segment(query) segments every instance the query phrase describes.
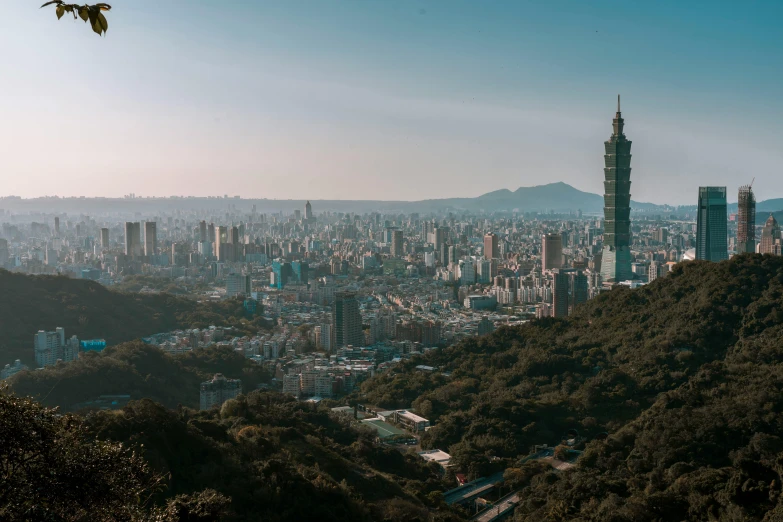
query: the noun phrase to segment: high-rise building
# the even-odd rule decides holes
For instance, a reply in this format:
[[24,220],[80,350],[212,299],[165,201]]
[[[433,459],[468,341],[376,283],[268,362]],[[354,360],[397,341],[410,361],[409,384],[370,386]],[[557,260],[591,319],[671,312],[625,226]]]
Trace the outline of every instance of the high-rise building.
[[548,270],[560,268],[562,265],[562,238],[561,234],[544,234],[542,237],[542,270]]
[[495,259],[499,257],[498,236],[493,233],[489,233],[484,236],[484,255],[485,259]]
[[208,240],[207,231],[207,225],[205,220],[201,220],[199,224],[199,242],[205,242]]
[[397,257],[401,257],[403,254],[403,235],[402,230],[396,229],[392,229],[391,246],[391,255]]
[[238,379],[228,379],[220,373],[214,375],[212,380],[208,381],[202,382],[200,388],[200,410],[207,410],[221,405],[226,401],[237,396],[241,393],[242,389],[241,381]]
[[147,221],[144,225],[145,234],[144,243],[144,255],[147,256],[157,255],[158,253],[157,245],[156,222],[152,221]]
[[737,240],[737,253],[755,253],[756,249],[755,230],[756,202],[754,194],[750,185],[746,185],[739,188],[737,223],[738,223]]
[[624,123],[620,109],[620,96],[618,95],[617,111],[613,123],[613,133],[605,143],[604,220],[604,228],[601,273],[603,281],[613,283],[631,279],[631,255],[630,202],[631,148],[632,142],[627,139],[623,131]]
[[304,215],[304,219],[308,221],[312,219],[312,208],[311,204],[308,200],[305,205]]
[[696,259],[700,260],[717,261],[728,259],[727,209],[726,196],[726,187],[700,187],[699,192],[697,221]]
[[52,366],[59,360],[67,362],[77,359],[79,351],[79,340],[74,336],[66,340],[63,328],[59,327],[54,331],[48,332],[41,330],[36,333],[34,339],[34,347],[36,363],[39,367]]
[[128,256],[137,257],[142,255],[141,231],[140,222],[125,222],[125,255]]
[[104,249],[108,249],[109,247],[109,229],[107,228],[101,228],[101,248]]
[[648,271],[648,282],[651,283],[659,277],[660,266],[658,262],[652,261],[650,264]]
[[171,263],[176,266],[187,266],[189,263],[189,244],[184,242],[175,242],[171,244]]
[[60,219],[59,217],[55,217],[54,219],[55,237],[59,237],[60,233]]
[[233,273],[226,276],[226,297],[249,296],[252,290],[251,283],[251,275]]
[[357,346],[363,346],[364,336],[362,330],[362,319],[359,310],[359,306],[354,293],[348,292],[337,292],[335,297],[334,310],[332,315],[333,333],[335,341],[333,347],[338,348],[350,345]]
[[215,229],[214,250],[214,254],[218,261],[223,262],[227,261],[227,250],[228,236],[227,227],[223,226],[217,226]]
[[295,261],[291,263],[291,269],[290,273],[294,281],[298,284],[304,285],[308,285],[309,279],[309,263],[305,262]]
[[759,253],[766,254],[781,255],[781,230],[779,225],[774,216],[771,213],[762,231],[760,244],[759,247]]
[[581,270],[571,269],[556,269],[552,271],[553,275],[552,306],[552,317],[565,317],[573,313],[576,306],[588,300],[588,280],[586,275]]
[[288,284],[293,275],[292,272],[292,267],[290,263],[277,259],[272,262],[272,268],[270,284],[273,288],[282,289]]
[[576,306],[587,301],[588,299],[588,279],[584,272],[580,270],[574,270],[569,275],[569,285],[570,289],[569,302],[569,314],[573,313]]
[[552,273],[553,277],[552,302],[552,316],[558,318],[565,317],[568,315],[569,289],[569,276],[567,270],[557,269],[553,269]]

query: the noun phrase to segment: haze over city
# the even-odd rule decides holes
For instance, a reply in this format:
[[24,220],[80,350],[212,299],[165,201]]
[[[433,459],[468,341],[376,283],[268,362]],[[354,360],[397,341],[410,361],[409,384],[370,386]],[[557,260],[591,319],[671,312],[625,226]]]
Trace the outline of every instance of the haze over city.
[[33,11],[28,0],[7,0],[0,47],[13,50],[0,63],[4,94],[0,101],[0,170],[5,174],[2,195],[117,196],[133,193],[143,196],[236,194],[248,198],[409,200],[475,196],[499,189],[562,181],[587,192],[603,193],[601,144],[611,132],[607,119],[613,113],[616,93],[623,94],[623,113],[634,141],[632,197],[637,201],[695,205],[698,185],[740,185],[754,178],[759,200],[783,196],[783,179],[780,174],[783,106],[778,92],[783,76],[778,64],[783,42],[778,26],[783,10],[781,2],[754,2],[752,10],[737,2],[559,2],[306,2],[115,1],[110,18],[111,29],[102,41],[67,18],[57,22],[47,10]]

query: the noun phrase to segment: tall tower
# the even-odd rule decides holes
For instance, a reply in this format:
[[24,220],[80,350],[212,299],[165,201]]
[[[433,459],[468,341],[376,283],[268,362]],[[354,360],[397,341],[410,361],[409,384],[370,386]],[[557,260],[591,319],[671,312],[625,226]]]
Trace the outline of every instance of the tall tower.
[[485,259],[494,259],[499,258],[498,236],[493,233],[489,233],[484,236],[484,255]]
[[144,255],[149,256],[158,254],[157,243],[156,222],[152,221],[145,222]]
[[140,222],[125,222],[125,255],[130,256],[137,257],[142,255],[141,233]]
[[781,255],[781,232],[779,224],[771,213],[762,231],[759,253],[766,254]]
[[304,215],[304,219],[309,221],[312,217],[312,208],[311,203],[307,200],[305,207]]
[[738,220],[737,243],[737,253],[755,253],[756,244],[755,237],[755,225],[756,203],[754,194],[751,187],[753,184],[740,187],[738,198]]
[[397,229],[393,229],[391,235],[391,252],[392,256],[397,257],[401,257],[403,254],[403,234],[402,230]]
[[109,229],[107,228],[101,228],[101,248],[104,249],[108,249],[109,247]]
[[728,259],[726,187],[699,187],[697,222],[696,260],[719,261]]
[[562,266],[562,234],[544,234],[542,237],[542,271],[561,268]]
[[604,205],[605,225],[602,256],[601,273],[604,282],[620,282],[632,278],[630,246],[631,242],[630,219],[630,200],[631,148],[632,142],[627,139],[623,131],[624,123],[620,109],[620,96],[618,95],[617,111],[613,123],[613,133],[605,143],[605,183]]
[[334,346],[339,348],[349,345],[358,347],[364,345],[364,337],[362,329],[362,319],[359,310],[358,302],[354,293],[346,292],[337,292],[332,315],[332,320],[334,340]]

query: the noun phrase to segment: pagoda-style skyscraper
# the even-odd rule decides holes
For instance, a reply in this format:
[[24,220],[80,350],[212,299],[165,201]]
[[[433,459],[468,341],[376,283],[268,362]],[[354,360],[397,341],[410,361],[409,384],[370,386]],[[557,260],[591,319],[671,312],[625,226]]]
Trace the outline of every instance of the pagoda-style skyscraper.
[[605,176],[604,213],[605,217],[601,266],[601,274],[604,282],[621,282],[632,278],[630,245],[631,241],[630,218],[630,205],[631,143],[623,132],[624,122],[620,110],[620,96],[618,95],[617,111],[613,123],[613,134],[605,143]]

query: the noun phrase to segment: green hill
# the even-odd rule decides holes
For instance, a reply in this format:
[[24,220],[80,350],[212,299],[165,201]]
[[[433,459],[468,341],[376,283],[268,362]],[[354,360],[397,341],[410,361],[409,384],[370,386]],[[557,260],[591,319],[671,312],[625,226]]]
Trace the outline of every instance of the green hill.
[[258,365],[231,349],[214,347],[196,350],[180,355],[170,356],[158,348],[138,341],[109,347],[100,353],[90,352],[84,354],[77,360],[41,370],[20,372],[8,380],[12,388],[19,395],[32,397],[46,406],[57,406],[67,411],[73,409],[74,405],[95,399],[102,395],[130,395],[132,399],[148,398],[170,408],[175,408],[179,405],[197,409],[199,405],[199,384],[212,378],[215,373],[223,373],[227,378],[241,378],[245,392],[255,390],[258,384],[269,380],[270,376]]
[[[590,441],[576,471],[538,476],[525,490],[516,520],[760,520],[777,507],[783,482],[783,393],[783,257],[744,255],[722,263],[695,262],[678,265],[673,273],[637,290],[617,289],[583,305],[576,315],[564,320],[549,319],[469,340],[402,365],[363,384],[360,399],[385,407],[412,406],[437,424],[425,436],[424,445],[450,451],[454,463],[474,477],[505,467],[515,467],[533,444],[559,444],[568,430],[575,429]],[[448,376],[415,372],[416,364],[436,366]]]
[[57,327],[63,327],[67,336],[75,335],[81,339],[103,338],[111,345],[133,340],[156,333],[180,328],[234,325],[253,333],[263,326],[257,318],[255,325],[243,323],[242,304],[234,300],[217,303],[203,303],[167,294],[139,294],[115,292],[95,282],[58,276],[31,276],[0,270],[0,330],[2,337],[0,348],[0,367],[19,358],[31,367],[35,364],[33,344],[34,334],[40,330],[53,330]]

